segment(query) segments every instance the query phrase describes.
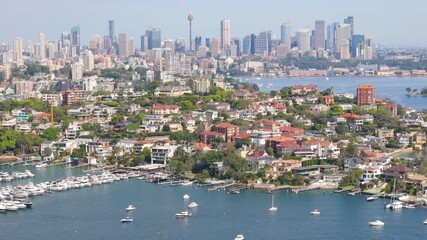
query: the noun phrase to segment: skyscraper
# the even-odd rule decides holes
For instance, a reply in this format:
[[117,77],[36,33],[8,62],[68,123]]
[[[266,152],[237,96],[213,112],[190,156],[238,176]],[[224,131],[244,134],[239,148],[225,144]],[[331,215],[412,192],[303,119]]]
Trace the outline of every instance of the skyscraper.
[[109,20],[109,36],[113,43],[114,42],[116,41],[115,30],[115,24],[114,20]]
[[251,42],[251,37],[252,36],[248,35],[244,37],[243,41],[242,54],[244,55],[248,55],[250,54]]
[[230,45],[230,39],[231,41],[230,34],[230,29],[231,25],[230,20],[223,19],[222,21],[221,19],[221,35],[220,44],[220,48],[223,49],[228,48],[226,47]]
[[326,48],[332,51],[333,52],[335,52],[336,31],[337,27],[338,27],[339,23],[332,23],[332,24],[327,26],[327,39]]
[[236,47],[236,56],[240,56],[241,54],[241,42],[240,38],[236,37],[235,37],[230,41],[232,41],[232,45],[235,45]]
[[94,57],[93,53],[89,50],[86,50],[83,55],[83,65],[85,70],[88,71],[92,71],[94,68]]
[[148,49],[148,39],[147,35],[142,35],[141,38],[141,51],[146,52]]
[[355,57],[360,57],[360,51],[363,47],[364,41],[365,40],[365,36],[363,35],[353,35],[351,39],[350,52],[352,57],[357,58]]
[[210,43],[210,48],[211,56],[215,58],[219,56],[220,48],[220,40],[217,38],[211,38]]
[[209,48],[210,48],[210,44],[211,46],[210,42],[211,42],[210,38],[205,38],[205,46]]
[[46,48],[45,37],[44,33],[39,33],[39,37],[38,38],[40,46],[40,53],[39,51],[40,56],[40,60],[44,60],[46,57]]
[[125,33],[120,33],[119,36],[118,40],[119,44],[119,56],[120,58],[124,58],[128,56],[128,43],[127,34]]
[[336,30],[335,53],[336,52],[341,52],[341,46],[345,45],[349,45],[349,43],[351,36],[351,25],[349,24],[339,24]]
[[289,20],[281,25],[281,43],[284,44],[289,44],[290,47],[291,43],[291,23]]
[[148,44],[148,50],[150,50],[154,48],[161,48],[161,32],[159,28],[148,28],[146,31],[147,38]]
[[255,53],[263,54],[264,55],[268,55],[271,51],[271,32],[272,31],[268,30],[260,33],[256,38],[254,46],[255,46]]
[[315,26],[313,38],[313,49],[316,50],[320,48],[324,49],[325,47],[325,24],[324,20],[316,20],[315,22]]
[[133,55],[135,51],[134,42],[134,38],[130,37],[132,38],[129,38],[128,43],[127,56]]
[[297,46],[298,48],[302,53],[303,54],[308,51],[310,50],[310,30],[307,28],[301,28],[296,32]]
[[70,33],[71,31],[71,44],[74,49],[75,47],[75,54],[78,55],[80,54],[80,27],[81,26],[77,25],[73,27],[72,26]]
[[355,34],[354,33],[354,17],[352,16],[348,16],[348,17],[344,19],[344,24],[349,24],[351,27],[350,26],[351,30],[351,35]]
[[188,14],[189,28],[189,38],[190,46],[189,50],[190,52],[194,51],[192,41],[193,43],[192,38],[192,24],[193,16],[191,12]]
[[253,34],[251,34],[250,49],[250,55],[255,55],[255,44],[257,37],[257,35]]
[[14,37],[13,49],[14,59],[16,62],[17,67],[22,66],[23,64],[23,60],[22,53],[23,49],[22,44],[22,38],[20,37],[16,37],[15,39]]
[[196,36],[195,39],[195,49],[193,50],[197,51],[200,46],[202,46],[202,37],[200,36]]

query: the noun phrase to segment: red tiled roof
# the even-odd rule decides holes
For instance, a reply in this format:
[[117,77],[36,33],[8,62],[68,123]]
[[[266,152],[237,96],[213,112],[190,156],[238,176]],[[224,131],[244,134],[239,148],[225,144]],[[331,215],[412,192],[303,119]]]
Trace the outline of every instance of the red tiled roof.
[[232,137],[235,139],[247,138],[251,138],[252,136],[252,134],[251,133],[248,133],[244,134],[240,134]]
[[258,151],[254,151],[246,156],[250,157],[260,157],[265,155],[265,151],[264,150],[260,150]]
[[353,113],[346,113],[340,116],[343,116],[341,117],[353,119],[361,118],[362,117],[358,115]]
[[224,136],[224,134],[216,132],[211,131],[208,131],[204,132],[200,135],[215,136]]
[[316,145],[320,144],[321,147],[326,147],[330,145],[330,142],[322,140],[316,139],[313,139],[309,140],[303,143],[303,145]]
[[285,147],[283,148],[290,147],[299,147],[299,144],[295,141],[284,141],[280,143],[276,146],[279,147]]
[[154,109],[178,109],[181,108],[177,105],[155,105],[151,108]]
[[356,88],[359,89],[375,89],[375,87],[371,85],[365,84],[361,84],[363,85],[360,85]]
[[280,131],[283,132],[298,132],[303,130],[300,128],[291,127],[283,126],[284,127],[280,127]]

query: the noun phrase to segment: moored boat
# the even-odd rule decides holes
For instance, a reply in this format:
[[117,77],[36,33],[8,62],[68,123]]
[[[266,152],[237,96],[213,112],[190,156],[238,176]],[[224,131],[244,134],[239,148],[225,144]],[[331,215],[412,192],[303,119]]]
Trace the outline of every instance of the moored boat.
[[195,202],[191,202],[188,206],[188,208],[194,208],[198,207],[198,204]]
[[191,197],[187,194],[186,193],[183,197],[183,199],[189,199]]
[[245,239],[243,234],[238,234],[235,238],[234,240],[244,240]]
[[370,226],[384,226],[384,222],[383,222],[379,220],[374,220],[376,221],[368,222]]
[[176,213],[175,216],[177,218],[185,218],[193,216],[191,215],[193,214],[187,211],[181,211],[183,212]]
[[126,218],[121,219],[121,222],[124,223],[133,222],[133,218],[129,217],[124,217]]
[[128,211],[132,211],[136,209],[133,205],[130,205],[124,210]]
[[320,215],[320,211],[318,209],[315,209],[309,213],[312,215]]

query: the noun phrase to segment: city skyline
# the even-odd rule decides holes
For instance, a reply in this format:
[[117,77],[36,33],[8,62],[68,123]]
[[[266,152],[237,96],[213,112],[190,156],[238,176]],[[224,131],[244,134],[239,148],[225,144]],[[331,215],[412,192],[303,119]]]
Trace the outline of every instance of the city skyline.
[[[326,25],[336,22],[343,23],[346,16],[354,16],[354,34],[362,33],[374,39],[376,43],[388,46],[427,46],[427,35],[417,30],[422,26],[423,20],[422,9],[427,6],[427,2],[415,1],[409,6],[399,5],[397,1],[386,1],[382,0],[372,3],[366,0],[359,1],[357,5],[349,6],[336,0],[326,0],[321,3],[310,3],[310,7],[306,4],[287,1],[271,4],[264,1],[262,5],[265,11],[258,11],[262,4],[243,5],[243,1],[227,2],[226,7],[222,7],[221,0],[207,10],[203,4],[190,0],[177,3],[173,1],[166,0],[160,4],[153,1],[146,1],[138,3],[124,1],[125,3],[119,9],[117,3],[111,0],[103,1],[96,14],[96,19],[90,11],[91,6],[99,5],[96,1],[92,1],[83,9],[78,7],[81,0],[77,0],[73,6],[55,2],[57,8],[65,7],[74,14],[75,18],[62,18],[61,11],[52,11],[48,8],[42,8],[52,0],[39,1],[36,5],[28,0],[14,1],[6,0],[3,6],[7,9],[17,8],[18,4],[28,6],[20,12],[26,18],[17,18],[12,11],[6,11],[2,16],[3,22],[7,19],[14,19],[13,24],[6,25],[0,29],[0,42],[12,43],[14,37],[20,36],[25,41],[29,39],[36,40],[40,32],[44,33],[47,39],[58,39],[61,32],[70,30],[71,26],[80,25],[82,45],[86,45],[90,37],[96,34],[103,36],[109,35],[108,20],[115,20],[115,34],[126,33],[130,37],[139,38],[144,32],[147,27],[160,28],[165,39],[175,39],[183,36],[188,42],[188,22],[187,15],[190,11],[194,14],[193,27],[193,36],[214,37],[220,37],[220,30],[217,25],[223,18],[231,21],[231,37],[239,37],[243,39],[246,35],[271,29],[273,38],[280,39],[280,25],[290,19],[292,26],[292,35],[298,29],[307,27],[313,31],[315,27],[315,21],[319,19],[324,20]],[[382,4],[387,2],[387,12],[380,12]],[[165,3],[174,4],[174,8],[164,8]],[[244,11],[237,12],[235,11],[245,5]],[[290,7],[293,11],[279,11]],[[360,6],[369,3],[370,8]],[[389,24],[391,28],[384,28],[384,24]],[[32,19],[30,28],[28,24],[28,19]],[[395,18],[395,14],[401,14],[400,18]],[[332,9],[328,6],[335,6],[337,10]],[[128,15],[134,15],[131,20]],[[302,10],[307,14],[301,14]]]

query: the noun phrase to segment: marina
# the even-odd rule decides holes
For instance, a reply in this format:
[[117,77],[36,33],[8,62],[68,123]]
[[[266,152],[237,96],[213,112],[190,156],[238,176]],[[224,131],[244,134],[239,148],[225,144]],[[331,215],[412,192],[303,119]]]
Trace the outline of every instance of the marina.
[[[7,211],[1,215],[0,227],[5,230],[1,235],[6,238],[17,239],[27,239],[31,236],[52,240],[59,234],[69,234],[70,239],[85,239],[100,238],[108,240],[139,237],[141,239],[192,239],[192,236],[205,236],[204,239],[234,239],[237,234],[242,234],[247,239],[279,239],[285,234],[293,239],[303,239],[319,237],[323,239],[362,238],[373,239],[402,239],[403,235],[409,239],[423,239],[427,234],[427,228],[423,223],[426,217],[427,209],[421,206],[411,209],[403,209],[396,211],[386,211],[383,204],[390,200],[382,200],[367,202],[365,195],[324,194],[322,190],[305,191],[296,194],[291,191],[275,191],[274,206],[280,210],[272,214],[267,210],[272,206],[272,196],[258,190],[243,190],[237,195],[227,194],[223,191],[207,191],[208,187],[184,186],[166,187],[138,179],[135,173],[135,178],[97,186],[77,188],[71,191],[52,191],[38,197],[29,197],[34,206],[25,210]],[[40,170],[34,170],[35,178],[18,180],[21,182],[2,183],[2,187],[11,184],[15,186],[28,184],[32,180],[35,185],[49,181],[63,181],[59,179],[87,178],[86,169],[68,169],[62,165],[57,167]],[[196,201],[201,207],[190,208],[191,217],[176,219],[175,214],[187,208],[190,203],[181,198],[186,194]],[[131,202],[136,209],[128,214],[134,221],[130,224],[121,224],[117,222],[124,217],[125,209]],[[372,228],[367,222],[377,219],[384,221],[386,228]],[[317,208],[323,213],[317,217],[310,217],[310,212]],[[101,228],[97,235],[92,235],[94,227]],[[23,225],[28,226],[27,231],[21,231],[17,228]],[[403,226],[406,230],[404,234],[399,231]],[[23,171],[15,166],[12,170]],[[329,225],[335,225],[332,230]],[[44,230],[39,229],[43,224]],[[205,234],[213,231],[212,235]],[[299,234],[304,231],[304,236]]]

